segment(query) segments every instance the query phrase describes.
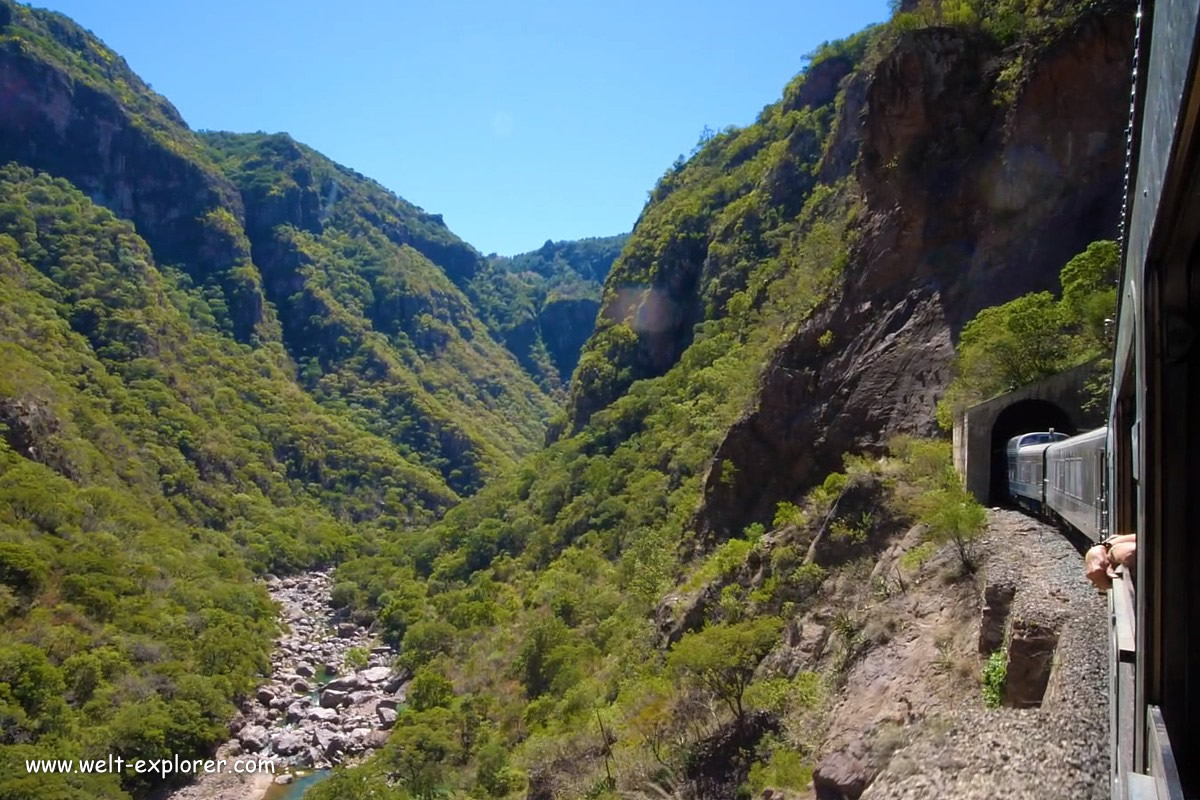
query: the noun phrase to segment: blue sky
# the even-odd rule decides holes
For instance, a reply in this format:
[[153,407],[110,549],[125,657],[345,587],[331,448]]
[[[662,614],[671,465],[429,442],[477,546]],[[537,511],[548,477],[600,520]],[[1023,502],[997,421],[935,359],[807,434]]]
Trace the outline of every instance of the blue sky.
[[678,154],[689,152],[704,126],[748,125],[803,65],[803,56],[825,40],[843,37],[887,16],[887,0],[745,0],[741,2],[626,0],[534,2],[331,0],[34,0],[71,16],[117,50],[146,81],[172,101],[193,128],[286,133],[380,182],[415,204],[442,214],[452,230],[482,251],[512,254],[538,247],[543,241],[622,232],[631,229],[649,190]]

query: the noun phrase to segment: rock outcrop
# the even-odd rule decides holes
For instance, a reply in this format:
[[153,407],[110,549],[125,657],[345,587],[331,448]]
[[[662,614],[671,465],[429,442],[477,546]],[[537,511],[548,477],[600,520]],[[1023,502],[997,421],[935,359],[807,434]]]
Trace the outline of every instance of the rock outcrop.
[[957,331],[981,309],[1027,292],[1054,289],[1060,266],[1094,240],[1109,237],[1116,228],[1121,192],[1132,17],[1122,9],[1086,17],[1075,32],[1036,57],[1008,109],[996,100],[998,55],[982,42],[954,29],[934,28],[906,33],[870,75],[858,128],[839,135],[862,139],[856,175],[867,207],[839,294],[783,345],[766,368],[755,405],[724,437],[714,463],[735,469],[712,469],[706,481],[700,528],[721,539],[752,521],[769,519],[776,505],[839,467],[842,453],[877,449],[896,433],[931,433],[936,401],[948,383]]
[[1011,583],[997,582],[987,584],[984,593],[984,603],[981,613],[979,644],[979,652],[983,655],[988,655],[1003,645],[1008,619],[1016,589]]
[[1014,624],[1008,652],[1008,661],[1003,699],[1006,705],[1018,708],[1027,708],[1041,706],[1050,677],[1059,636],[1054,630],[1037,623],[1018,619]]
[[813,774],[813,788],[816,800],[858,800],[878,772],[878,768],[874,763],[868,748],[861,738],[845,749],[828,755],[818,764]]

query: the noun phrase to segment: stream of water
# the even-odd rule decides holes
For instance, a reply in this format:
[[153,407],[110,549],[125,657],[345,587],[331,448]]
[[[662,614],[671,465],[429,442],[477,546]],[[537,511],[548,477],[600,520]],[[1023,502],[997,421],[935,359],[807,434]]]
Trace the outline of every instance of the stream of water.
[[286,785],[272,784],[261,800],[300,800],[306,791],[330,776],[331,770],[322,769],[301,774],[297,774],[295,780],[291,783]]

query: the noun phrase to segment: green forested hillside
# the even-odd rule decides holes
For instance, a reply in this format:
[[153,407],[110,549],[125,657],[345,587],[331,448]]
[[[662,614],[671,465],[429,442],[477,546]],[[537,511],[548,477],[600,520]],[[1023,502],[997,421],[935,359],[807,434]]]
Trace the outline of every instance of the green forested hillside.
[[[985,517],[950,473],[947,447],[902,443],[882,467],[850,456],[845,468],[794,489],[764,520],[753,507],[722,507],[732,538],[717,540],[703,522],[705,492],[737,481],[764,482],[775,475],[740,475],[737,462],[714,457],[730,429],[759,403],[766,369],[787,372],[798,385],[816,385],[816,369],[786,370],[777,354],[800,342],[814,359],[849,346],[823,324],[851,285],[878,281],[865,241],[893,221],[882,214],[865,221],[867,204],[911,181],[937,198],[943,176],[982,144],[946,131],[924,133],[900,159],[867,167],[897,176],[896,184],[863,186],[863,88],[874,75],[904,81],[903,68],[934,44],[989,54],[991,72],[942,99],[990,109],[981,134],[1002,151],[1016,90],[1041,53],[1062,47],[1082,21],[1124,17],[1124,7],[1058,3],[1014,20],[1014,6],[942,3],[898,13],[889,24],[826,46],[751,127],[721,131],[671,168],[659,182],[605,284],[600,322],[575,371],[560,438],[429,527],[393,538],[371,557],[352,559],[337,570],[335,597],[362,612],[370,610],[422,682],[454,687],[403,715],[388,747],[361,769],[341,772],[313,792],[319,798],[406,796],[442,791],[494,796],[563,797],[666,796],[715,773],[723,791],[807,790],[830,704],[855,657],[871,644],[854,609],[821,606],[836,585],[868,584],[874,560],[864,553],[894,504],[905,510],[890,525],[921,517],[934,538],[904,563],[917,570],[940,543],[972,536]],[[816,608],[834,630],[821,673],[758,673],[743,695],[733,693],[778,639],[779,615],[792,624]],[[895,498],[834,519],[831,510],[880,478],[889,491],[928,498],[912,507]],[[913,258],[928,259],[948,287],[970,278],[947,265],[949,248],[932,235]],[[889,123],[917,102],[902,96],[873,111]],[[816,540],[826,535],[850,555],[823,557]],[[1112,115],[1112,154],[1120,153],[1120,119]],[[900,298],[933,279],[921,274],[903,287]],[[777,413],[802,418],[810,408],[796,404]],[[894,333],[904,322],[867,322]],[[929,77],[937,87],[963,78]],[[1041,226],[1032,216],[1008,224]],[[915,425],[932,430],[932,414]]]
[[383,534],[432,522],[460,498],[540,443],[552,402],[488,330],[467,293],[487,262],[433,216],[283,136],[193,134],[168,102],[151,91],[117,56],[67,18],[2,1],[0,7],[0,337],[0,726],[0,796],[116,797],[151,789],[139,780],[27,777],[22,760],[28,757],[204,755],[226,737],[234,700],[251,692],[267,669],[275,614],[254,575],[298,570],[369,552]]
[[[103,754],[200,754],[223,739],[233,696],[250,691],[266,666],[274,620],[264,590],[250,583],[252,571],[293,570],[359,552],[370,530],[427,520],[456,499],[434,471],[408,463],[385,440],[360,430],[345,414],[324,409],[293,384],[276,347],[253,351],[205,325],[209,304],[178,271],[160,270],[131,225],[93,203],[64,181],[10,165],[0,170],[0,349],[0,608],[6,633],[0,652],[0,737],[6,762],[36,754],[57,758]],[[25,770],[7,762],[0,783],[15,791]],[[95,787],[80,791],[79,798],[102,793]]]
[[420,211],[370,181],[336,165],[286,136],[212,134],[203,136],[215,160],[240,190],[247,210],[246,232],[267,299],[274,304],[282,327],[282,342],[297,365],[300,384],[325,406],[347,411],[361,427],[389,438],[407,456],[437,469],[452,489],[463,494],[478,490],[487,475],[538,443],[551,404],[512,356],[493,340],[468,296],[457,287],[481,284],[484,265],[476,252],[451,234],[437,218]]
[[[0,0],[0,302],[0,798],[120,797],[153,789],[134,780],[26,777],[19,761],[30,756],[202,754],[228,735],[223,722],[266,670],[274,615],[254,576],[336,563],[334,601],[396,645],[415,676],[388,745],[359,769],[339,770],[312,798],[659,796],[688,781],[714,780],[718,797],[766,788],[806,791],[831,702],[868,639],[855,609],[824,608],[829,656],[800,669],[755,671],[766,653],[837,585],[869,586],[872,553],[916,517],[930,531],[915,568],[950,536],[975,532],[981,512],[951,479],[944,446],[899,441],[891,458],[810,461],[827,434],[790,438],[798,457],[740,458],[730,434],[764,408],[776,415],[747,435],[772,454],[793,421],[812,418],[823,378],[868,372],[860,354],[890,352],[902,334],[919,340],[913,360],[935,361],[979,272],[959,254],[988,250],[951,222],[1002,219],[1007,227],[1052,228],[1062,248],[1104,223],[1084,198],[1066,222],[997,190],[1003,209],[943,192],[967,164],[993,178],[1028,138],[1057,145],[1058,111],[1020,93],[1042,57],[1070,49],[1081,26],[1125,17],[1122,2],[918,2],[886,24],[824,47],[751,126],[720,131],[664,173],[630,236],[553,244],[510,259],[483,257],[429,214],[284,135],[195,133],[110,50],[64,17]],[[1010,278],[1023,262],[999,245],[981,276],[1014,297],[1054,276]],[[720,499],[729,486],[782,484],[769,509]],[[935,322],[907,318],[919,292],[940,281]],[[956,104],[983,117],[965,134],[936,114]],[[1098,76],[1048,71],[1057,86],[1094,85]],[[874,400],[910,376],[893,374],[866,389]],[[938,364],[913,398],[944,391]],[[970,161],[976,150],[1004,154],[982,167]],[[764,398],[771,381],[785,381],[772,408]],[[871,293],[894,278],[898,300]],[[897,252],[914,265],[910,274],[886,261]],[[867,412],[838,419],[868,429]],[[844,303],[861,315],[834,325]],[[575,362],[599,309],[600,326]],[[558,440],[539,450],[547,424]]]
[[468,494],[517,456],[539,445],[553,406],[548,396],[491,334],[468,295],[484,284],[487,260],[448,230],[439,216],[426,213],[360,175],[335,164],[285,136],[192,133],[167,101],[152,92],[117,56],[67,18],[3,1],[6,21],[0,29],[0,65],[4,66],[9,108],[0,124],[0,162],[14,161],[64,178],[135,225],[159,264],[177,268],[207,301],[202,323],[256,349],[279,343],[295,367],[297,383],[325,407],[349,413],[355,425],[385,437],[409,460],[436,471],[450,490]]
[[566,385],[576,365],[582,346],[593,330],[602,287],[613,264],[627,240],[627,234],[560,242],[547,241],[540,249],[511,257],[489,256],[489,270],[471,283],[472,295],[489,325],[544,387],[556,392]]

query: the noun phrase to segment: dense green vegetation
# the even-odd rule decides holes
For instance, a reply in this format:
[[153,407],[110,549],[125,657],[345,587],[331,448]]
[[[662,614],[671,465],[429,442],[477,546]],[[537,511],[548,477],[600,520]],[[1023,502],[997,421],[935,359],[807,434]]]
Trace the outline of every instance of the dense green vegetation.
[[[1098,241],[1070,260],[1060,272],[1061,297],[1057,299],[1047,291],[1026,295],[1004,304],[984,309],[963,328],[957,348],[955,378],[939,406],[939,421],[947,429],[952,425],[953,415],[966,407],[1097,358],[1097,376],[1106,376],[1111,366],[1111,341],[1105,325],[1116,313],[1116,283],[1119,271],[1119,248],[1114,241]],[[1096,398],[1108,398],[1106,378],[1095,383]]]
[[454,283],[478,282],[479,254],[452,235],[437,218],[420,211],[374,183],[335,164],[286,136],[206,134],[204,138],[219,164],[240,189],[247,207],[247,232],[267,297],[275,304],[282,326],[282,341],[297,364],[300,382],[323,406],[348,413],[359,426],[391,440],[405,456],[437,470],[452,490],[463,494],[478,490],[488,474],[539,443],[552,405],[512,357],[490,337],[467,296]]
[[966,27],[980,30],[1005,45],[1048,39],[1072,26],[1081,14],[1096,7],[1096,0],[920,0],[907,11],[900,10],[901,0],[893,0],[893,16],[889,25],[889,32],[894,34],[917,28],[943,25]]
[[[296,391],[268,354],[257,355],[188,321],[183,311],[205,301],[156,269],[146,246],[130,227],[65,183],[12,166],[0,170],[0,407],[0,608],[6,634],[0,650],[0,741],[6,766],[0,776],[0,794],[11,797],[51,797],[48,783],[31,783],[19,758],[200,755],[224,738],[234,696],[250,691],[265,668],[275,621],[264,590],[250,583],[251,569],[292,569],[341,557],[362,538],[347,522],[370,517],[396,525],[454,500],[437,479]],[[60,784],[60,797],[121,796],[115,778],[36,778]],[[134,791],[146,788],[130,776],[123,788]]]
[[[513,543],[517,531],[535,522],[520,520],[535,491],[531,479],[520,479],[505,499],[518,507],[516,514],[472,518],[473,529],[463,514],[482,507],[493,489],[455,509],[436,529],[448,539],[439,544],[415,533],[371,559],[351,560],[336,573],[339,599],[381,609],[378,621],[403,643],[403,660],[417,669],[401,724],[406,732],[361,768],[340,771],[313,791],[317,798],[398,798],[444,792],[504,797],[548,776],[568,796],[614,796],[657,788],[687,772],[689,754],[722,725],[741,727],[751,711],[768,713],[785,727],[781,735],[764,737],[752,751],[748,786],[803,789],[811,775],[814,737],[844,674],[872,643],[858,618],[841,616],[827,671],[758,676],[759,662],[779,644],[781,617],[795,618],[821,602],[822,587],[844,570],[862,584],[874,561],[867,541],[878,516],[925,523],[926,543],[914,548],[879,591],[903,591],[940,547],[949,546],[956,562],[969,570],[972,542],[983,526],[983,509],[963,490],[952,470],[948,442],[905,438],[894,441],[890,458],[848,458],[846,467],[794,503],[784,503],[770,537],[759,524],[706,555],[680,559],[679,528],[650,532],[635,523],[622,541],[597,529],[602,517],[560,554],[548,559],[536,540]],[[811,546],[821,521],[844,493],[875,480],[888,487],[881,507],[831,526],[836,545],[863,555],[848,562],[815,560]],[[668,646],[648,617],[674,614],[672,602],[658,605],[665,593],[686,605],[714,589],[718,598],[707,623]],[[746,585],[749,564],[770,565],[765,581]],[[581,472],[601,479],[605,460],[590,459]],[[625,511],[629,489],[621,489],[609,509]],[[446,552],[456,529],[465,531],[459,550]],[[386,783],[404,787],[388,794]]]
[[770,617],[763,617],[738,623],[720,623],[709,626],[698,632],[686,634],[673,649],[667,665],[686,680],[693,682],[726,704],[738,725],[743,725],[746,713],[744,698],[761,660],[778,642],[781,624],[780,620]]
[[567,241],[547,241],[538,249],[510,257],[488,256],[491,261],[518,275],[533,273],[549,281],[548,289],[569,292],[599,291],[606,279],[613,262],[628,239],[627,233],[615,236],[596,237]]
[[[37,106],[37,93],[22,93],[13,119],[36,120],[36,125],[0,125],[0,151],[25,164],[66,179],[132,220],[159,265],[173,269],[206,303],[186,313],[207,328],[268,352],[325,408],[349,415],[354,425],[386,438],[407,460],[434,471],[450,492],[464,494],[477,490],[487,478],[541,444],[554,402],[495,337],[503,331],[497,321],[521,315],[520,303],[504,308],[504,295],[489,288],[506,276],[447,228],[439,215],[427,213],[364,177],[334,163],[284,135],[193,133],[169,104],[136,78],[121,59],[67,18],[1,1],[7,22],[0,30],[0,62],[29,81],[61,85],[80,127],[123,129],[121,137],[98,137],[95,151],[70,145]],[[114,162],[127,165],[119,175],[106,166]]]
[[581,348],[593,329],[602,288],[613,263],[628,239],[626,235],[557,242],[547,241],[537,250],[511,257],[489,256],[488,267],[471,282],[469,290],[484,320],[544,388],[557,394],[567,382],[576,365]]
[[[133,778],[26,777],[23,757],[200,755],[225,736],[224,721],[266,668],[273,613],[252,576],[338,562],[333,602],[379,630],[415,675],[389,744],[360,769],[338,771],[313,798],[514,797],[552,781],[557,796],[608,797],[655,788],[692,768],[699,746],[718,731],[747,728],[753,711],[769,715],[780,731],[748,742],[747,761],[731,771],[746,790],[806,788],[823,712],[870,638],[851,612],[834,618],[832,657],[820,671],[754,676],[785,622],[812,608],[839,573],[860,584],[882,519],[924,522],[928,540],[897,569],[915,572],[944,544],[968,571],[983,512],[952,477],[946,444],[901,439],[886,459],[847,458],[845,470],[779,504],[773,519],[745,520],[741,535],[718,543],[699,536],[695,516],[708,473],[729,477],[712,457],[727,428],[749,408],[768,357],[837,291],[857,240],[862,197],[851,167],[835,168],[830,151],[846,98],[838,83],[911,27],[955,23],[1008,43],[1049,35],[1037,18],[1079,5],[1044,3],[1013,33],[1003,26],[1017,4],[932,4],[813,54],[810,65],[752,125],[708,135],[658,181],[632,235],[555,244],[510,259],[482,257],[431,215],[283,135],[195,134],[115,56],[71,22],[0,1],[0,53],[19,66],[57,69],[146,136],[146,151],[191,181],[173,227],[119,219],[66,181],[14,164],[0,169],[0,610],[0,797],[122,797],[151,789]],[[1064,269],[1064,299],[1020,299],[964,330],[956,403],[1021,378],[1003,370],[1062,364],[1097,350],[1103,335],[1106,244]],[[554,397],[575,368],[559,441],[535,453]],[[1061,321],[1062,351],[1026,352],[1030,320],[1043,325]],[[839,500],[866,487],[878,488],[881,507],[831,518]],[[91,186],[91,159],[64,156],[42,167]],[[599,302],[601,325],[584,352],[549,331],[589,332]],[[688,603],[704,603],[700,620],[682,628]],[[1024,354],[1007,367],[995,342]]]
[[981,688],[985,704],[990,708],[997,708],[1002,704],[1004,696],[1004,690],[1007,674],[1007,652],[1002,648],[990,654],[983,669],[981,680]]
[[[36,80],[55,72],[74,84],[78,116],[122,120],[128,171],[168,213],[122,221],[67,182],[17,165],[0,166],[0,604],[4,635],[0,655],[0,796],[123,797],[153,788],[139,777],[27,776],[22,760],[35,757],[207,755],[224,737],[235,703],[265,675],[275,620],[264,590],[252,583],[254,573],[291,571],[372,553],[383,534],[426,524],[540,441],[551,400],[495,340],[476,303],[503,319],[503,307],[480,299],[501,272],[448,231],[442,221],[284,136],[196,134],[113,53],[67,18],[0,2],[0,55],[8,69]],[[63,146],[48,130],[30,160],[89,186],[108,186],[101,161]],[[0,126],[3,152],[20,152],[37,132]],[[594,249],[583,247],[579,269],[599,270]],[[571,284],[556,261],[545,285]]]

